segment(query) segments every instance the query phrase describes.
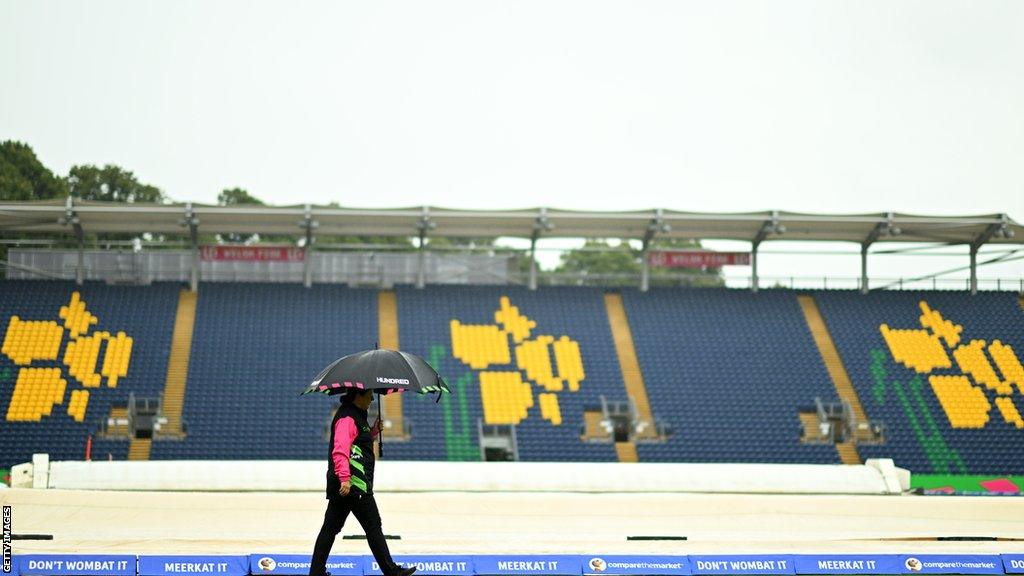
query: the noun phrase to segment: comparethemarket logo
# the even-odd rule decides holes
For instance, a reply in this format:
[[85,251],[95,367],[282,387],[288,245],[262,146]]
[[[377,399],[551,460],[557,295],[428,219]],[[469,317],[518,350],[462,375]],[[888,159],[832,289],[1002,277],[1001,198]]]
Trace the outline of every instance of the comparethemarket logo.
[[640,574],[650,574],[649,570],[669,570],[680,571],[685,570],[685,562],[649,561],[607,561],[599,557],[596,557],[589,560],[588,565],[590,574],[598,574],[609,571],[614,574],[621,574],[630,572]]
[[269,557],[262,557],[258,562],[260,569],[266,572],[270,572],[274,571],[277,565],[274,559]]
[[409,385],[410,383],[409,379],[399,378],[391,378],[377,377],[376,380],[379,383],[388,384]]
[[910,557],[905,561],[905,565],[908,570],[912,572],[920,572],[924,570],[945,573],[970,573],[963,570],[997,570],[998,568],[995,561],[973,560],[974,561],[958,560],[926,561],[922,562],[916,558]]

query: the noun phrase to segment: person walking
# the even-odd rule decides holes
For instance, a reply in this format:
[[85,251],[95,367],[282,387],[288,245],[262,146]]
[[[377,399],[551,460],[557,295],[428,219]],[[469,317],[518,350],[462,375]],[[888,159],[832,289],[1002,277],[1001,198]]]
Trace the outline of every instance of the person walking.
[[383,534],[381,518],[373,493],[374,464],[373,441],[379,435],[381,420],[379,416],[372,429],[368,424],[367,411],[373,400],[373,391],[351,388],[346,391],[332,421],[329,448],[326,495],[328,502],[323,524],[315,543],[309,572],[310,576],[326,576],[326,562],[336,537],[340,532],[350,512],[355,516],[365,532],[370,549],[384,576],[410,576],[416,571],[415,567],[402,568],[394,562]]

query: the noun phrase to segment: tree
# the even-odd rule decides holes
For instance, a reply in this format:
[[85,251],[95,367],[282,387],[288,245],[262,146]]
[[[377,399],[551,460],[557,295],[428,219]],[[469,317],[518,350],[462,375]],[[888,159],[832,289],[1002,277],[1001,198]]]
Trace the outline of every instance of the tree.
[[69,170],[68,183],[71,195],[82,200],[131,203],[142,202],[164,203],[167,198],[157,187],[139,182],[133,173],[115,165],[108,164],[101,168],[93,165],[76,165]]
[[225,189],[219,194],[217,200],[218,204],[222,206],[245,205],[253,205],[266,206],[263,201],[251,195],[244,189],[236,187],[235,188]]
[[554,271],[564,273],[609,274],[621,273],[640,274],[640,265],[638,257],[626,241],[614,247],[606,240],[596,239],[588,239],[582,248],[568,250],[562,253],[560,265]]
[[[68,192],[67,183],[42,164],[31,147],[26,143],[10,140],[0,142],[0,201],[32,201],[65,198]],[[33,235],[25,233],[7,233],[6,237],[12,239],[22,239]],[[0,245],[0,260],[7,261],[7,245]],[[46,234],[45,237],[61,240],[67,240],[61,235]]]
[[[219,193],[217,199],[218,205],[225,206],[252,205],[255,206],[265,206],[265,202],[249,194],[244,188],[234,187],[236,188],[224,189]],[[216,235],[220,241],[235,243],[250,242],[255,242],[261,240],[276,241],[279,237],[262,237],[258,234],[248,235],[233,233]],[[285,242],[291,242],[294,240],[289,237],[283,237]]]
[[11,140],[0,142],[0,199],[7,201],[22,201],[43,200],[66,197],[68,193],[67,183],[42,164],[31,147],[27,144]]
[[[585,275],[616,274],[623,276],[603,279],[598,283],[608,285],[633,285],[638,283],[642,268],[641,264],[642,252],[625,241],[614,247],[604,239],[588,239],[582,248],[564,251],[559,266],[555,269],[554,273],[578,274],[581,278]],[[723,284],[719,269],[670,269],[651,267],[649,279],[652,286],[668,286],[682,283],[688,285],[715,286]],[[689,249],[700,248],[699,242],[694,240],[671,239],[673,240],[654,240],[651,249]]]

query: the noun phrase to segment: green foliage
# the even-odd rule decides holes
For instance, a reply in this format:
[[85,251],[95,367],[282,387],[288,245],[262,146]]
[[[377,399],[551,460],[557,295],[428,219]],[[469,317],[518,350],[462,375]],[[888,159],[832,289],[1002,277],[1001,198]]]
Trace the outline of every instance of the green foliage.
[[[242,205],[265,206],[264,202],[250,194],[243,188],[236,187],[222,190],[217,199],[218,204],[222,206],[235,206]],[[251,242],[261,240],[276,243],[294,243],[294,238],[287,236],[269,236],[261,237],[259,234],[249,235],[231,233],[217,235],[217,240],[232,243],[236,243]],[[203,238],[201,243],[210,243],[207,239]]]
[[24,201],[43,200],[66,197],[68,192],[67,184],[63,179],[55,175],[39,161],[31,147],[27,144],[11,140],[0,142],[0,199],[7,201]]
[[605,240],[588,239],[582,248],[569,250],[562,254],[560,264],[555,271],[566,273],[610,274],[619,273],[639,274],[641,268],[638,254],[625,241],[614,247]]
[[218,204],[222,206],[245,205],[251,205],[266,206],[263,201],[251,195],[244,189],[236,187],[235,188],[225,189],[219,194],[217,200]]
[[133,173],[117,166],[108,164],[101,168],[93,165],[74,165],[69,172],[68,183],[71,195],[82,200],[133,203],[137,202],[162,203],[166,201],[166,197],[157,187],[139,182]]
[[[625,276],[617,279],[607,279],[599,282],[606,285],[619,284],[630,285],[638,283],[642,268],[642,251],[633,247],[626,241],[614,246],[604,239],[588,239],[582,248],[563,251],[560,264],[553,272],[560,273],[587,275],[618,274]],[[682,284],[693,286],[719,286],[725,284],[718,268],[704,270],[696,269],[674,269],[650,267],[649,272],[650,286],[668,286]],[[698,241],[673,239],[653,242],[651,249],[688,249],[701,248]]]

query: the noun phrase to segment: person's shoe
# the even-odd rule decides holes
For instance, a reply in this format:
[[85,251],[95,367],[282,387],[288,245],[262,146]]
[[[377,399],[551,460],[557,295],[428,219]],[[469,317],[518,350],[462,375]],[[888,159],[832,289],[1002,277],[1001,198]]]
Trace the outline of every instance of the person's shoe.
[[412,576],[418,569],[414,566],[407,566],[409,567],[401,568],[395,572],[395,576]]

